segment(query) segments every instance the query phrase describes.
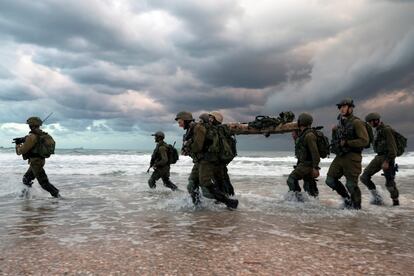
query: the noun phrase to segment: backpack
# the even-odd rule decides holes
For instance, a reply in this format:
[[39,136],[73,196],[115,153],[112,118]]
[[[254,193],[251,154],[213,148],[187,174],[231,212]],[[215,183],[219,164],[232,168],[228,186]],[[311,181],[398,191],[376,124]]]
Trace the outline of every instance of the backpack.
[[48,158],[51,156],[50,155],[54,154],[56,144],[52,136],[45,132],[41,132],[43,133],[37,135],[38,140],[34,148],[33,147],[32,153],[38,155],[43,158]]
[[175,164],[179,159],[179,155],[178,151],[175,147],[175,142],[174,145],[169,144],[167,145],[168,153],[168,160],[169,164]]
[[220,161],[225,164],[229,164],[237,155],[237,151],[236,144],[237,142],[235,136],[230,132],[229,128],[225,125],[218,125],[217,127],[218,131],[217,132],[219,140],[219,149],[218,156]]
[[330,144],[329,139],[326,135],[325,137],[324,133],[320,130],[324,127],[322,126],[318,126],[320,127],[316,127],[312,128],[312,130],[317,139],[316,140],[318,151],[321,158],[325,158],[329,156],[330,150]]
[[397,156],[401,156],[404,152],[406,147],[407,147],[407,138],[406,138],[398,132],[393,129],[392,128],[393,135],[396,143],[397,149]]

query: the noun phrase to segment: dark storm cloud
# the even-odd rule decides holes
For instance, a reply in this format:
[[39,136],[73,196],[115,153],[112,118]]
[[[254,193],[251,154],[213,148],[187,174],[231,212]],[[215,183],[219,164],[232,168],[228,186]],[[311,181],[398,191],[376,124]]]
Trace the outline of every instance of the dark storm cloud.
[[[357,3],[345,1],[265,1],[256,2],[228,0],[193,1],[185,0],[118,1],[8,1],[0,0],[0,59],[0,92],[1,122],[23,122],[28,115],[55,112],[51,123],[59,123],[65,130],[103,132],[110,129],[124,133],[133,132],[149,132],[153,129],[178,130],[173,119],[178,110],[191,110],[197,118],[200,112],[219,109],[225,116],[226,121],[252,121],[256,115],[265,113],[276,116],[280,111],[311,112],[319,122],[329,125],[333,123],[336,112],[334,105],[341,97],[350,96],[355,98],[361,115],[369,111],[367,104],[371,99],[401,91],[411,100],[414,83],[414,18],[414,3],[407,1],[362,1]],[[402,107],[388,98],[389,104],[381,110],[390,122],[412,133],[414,128],[408,119],[399,117],[414,110],[414,103],[401,97]],[[276,138],[269,144],[288,146],[291,141],[286,138]],[[246,145],[255,144],[246,138]]]

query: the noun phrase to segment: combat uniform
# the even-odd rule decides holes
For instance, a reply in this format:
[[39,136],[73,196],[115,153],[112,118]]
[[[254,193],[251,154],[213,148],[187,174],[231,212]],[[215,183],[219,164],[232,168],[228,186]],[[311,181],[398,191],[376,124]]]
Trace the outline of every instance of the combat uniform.
[[22,180],[24,185],[31,187],[34,179],[37,179],[42,188],[50,193],[54,197],[59,197],[59,190],[49,182],[49,180],[44,169],[45,162],[45,158],[42,157],[35,153],[37,144],[39,138],[38,137],[43,134],[43,131],[39,129],[33,129],[26,138],[24,143],[16,147],[16,153],[19,155],[23,155],[23,159],[28,161],[30,167],[24,175]]
[[168,156],[168,145],[163,141],[159,141],[152,155],[151,160],[151,164],[154,169],[153,173],[148,181],[150,188],[156,188],[156,180],[162,179],[164,185],[174,191],[178,188],[175,184],[170,181],[170,166]]
[[397,147],[392,128],[390,126],[386,125],[381,122],[376,129],[376,133],[373,145],[374,150],[377,154],[375,157],[364,170],[364,171],[360,178],[361,182],[363,182],[372,193],[375,194],[376,187],[371,178],[371,177],[382,169],[382,165],[384,161],[388,161],[390,167],[386,170],[384,170],[384,176],[386,180],[386,187],[389,192],[395,206],[399,204],[398,200],[399,192],[396,186],[395,179],[395,160],[397,153]]
[[[349,207],[357,209],[361,209],[361,192],[358,186],[358,178],[361,173],[362,168],[361,164],[362,160],[362,149],[367,146],[369,142],[369,137],[364,122],[351,114],[347,117],[342,117],[341,122],[337,127],[333,129],[333,140],[338,136],[338,132],[342,132],[343,136],[341,139],[345,140],[345,145],[341,146],[337,143],[333,143],[335,144],[334,152],[336,156],[329,168],[327,175],[326,184],[344,198],[346,207]],[[338,180],[344,175],[346,179],[346,190],[342,183]]]
[[299,184],[299,180],[304,179],[304,190],[310,195],[315,197],[318,196],[318,191],[315,180],[313,176],[313,170],[315,169],[319,170],[318,166],[320,161],[320,156],[317,145],[317,138],[310,128],[305,128],[300,134],[295,141],[295,154],[298,160],[294,170],[289,176],[287,182],[290,191],[297,192],[301,191]]

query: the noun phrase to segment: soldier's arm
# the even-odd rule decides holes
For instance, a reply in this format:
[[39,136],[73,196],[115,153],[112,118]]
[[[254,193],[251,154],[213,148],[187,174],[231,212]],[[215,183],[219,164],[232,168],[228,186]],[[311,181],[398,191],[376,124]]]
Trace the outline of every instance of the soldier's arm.
[[318,166],[320,162],[320,155],[317,146],[316,136],[312,133],[308,133],[305,137],[305,143],[307,146],[310,152],[312,159],[312,167],[315,168],[319,168]]
[[384,130],[385,134],[387,147],[387,151],[386,160],[390,161],[396,158],[397,152],[397,147],[395,139],[391,128],[387,127]]
[[37,139],[36,135],[32,134],[31,134],[27,136],[25,142],[22,144],[16,147],[16,151],[18,155],[20,155],[28,153],[35,145],[37,141]]
[[202,152],[204,144],[206,132],[206,128],[200,124],[197,124],[194,128],[193,141],[191,145],[191,151],[194,153],[198,153]]
[[368,145],[369,141],[369,137],[364,122],[363,122],[360,120],[357,119],[353,121],[353,123],[355,128],[356,134],[358,138],[356,139],[351,140],[347,140],[347,145],[351,147],[360,148],[362,148]]
[[159,148],[159,153],[161,157],[161,159],[156,162],[155,163],[155,167],[162,167],[168,164],[168,157],[167,150],[166,146],[162,146],[160,147]]

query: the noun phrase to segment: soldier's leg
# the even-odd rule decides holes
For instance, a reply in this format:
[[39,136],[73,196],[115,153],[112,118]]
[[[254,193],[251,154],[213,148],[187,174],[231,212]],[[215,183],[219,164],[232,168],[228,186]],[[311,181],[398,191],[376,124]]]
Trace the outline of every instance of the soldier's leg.
[[376,186],[375,185],[371,179],[372,176],[381,170],[382,162],[383,164],[384,158],[382,157],[377,155],[369,164],[364,170],[360,178],[361,182],[365,185],[366,185],[369,190],[375,190]]
[[317,197],[319,195],[319,191],[317,187],[317,182],[315,178],[311,177],[308,177],[304,178],[304,189],[309,195],[313,197]]
[[35,178],[35,176],[32,170],[31,166],[29,166],[28,170],[26,172],[23,177],[22,181],[24,185],[28,187],[32,187],[33,181]]
[[378,192],[376,189],[376,185],[374,183],[371,179],[373,175],[374,175],[381,170],[382,164],[384,160],[384,156],[379,156],[377,155],[369,164],[364,170],[361,176],[360,177],[360,181],[367,187],[371,194],[371,199],[370,203],[376,205],[382,205],[383,203],[382,197]]
[[343,175],[343,170],[341,157],[336,157],[333,161],[330,166],[327,174],[326,183],[329,187],[337,192],[344,200],[345,206],[349,205],[350,203],[350,196],[348,192],[345,187],[339,180]]
[[227,194],[231,196],[233,196],[235,195],[234,188],[232,184],[229,176],[228,173],[227,165],[221,165],[222,172],[223,176],[223,191]]
[[32,159],[30,165],[34,174],[40,185],[43,189],[47,191],[54,197],[59,197],[59,191],[55,186],[50,183],[48,178],[43,168],[46,160],[38,158],[40,159]]
[[362,159],[362,155],[354,153],[349,153],[349,156],[344,163],[344,168],[346,180],[346,186],[350,194],[352,203],[352,207],[355,209],[361,209],[361,192],[358,186],[358,180],[362,170],[362,164],[361,166]]
[[202,161],[199,165],[199,181],[200,185],[207,188],[210,193],[214,196],[214,198],[220,202],[224,203],[227,207],[236,209],[238,205],[238,200],[228,198],[228,196],[218,189],[218,186],[214,184],[213,180],[216,175],[217,177],[217,170],[220,170],[219,166],[206,161]]
[[193,166],[192,170],[188,179],[188,182],[187,189],[192,199],[194,205],[199,205],[200,203],[199,181],[199,167],[198,163],[195,163]]
[[163,169],[164,171],[162,177],[161,177],[164,184],[164,186],[168,187],[169,188],[174,191],[177,189],[177,186],[173,183],[170,181],[170,168],[171,167],[167,166]]
[[159,170],[160,169],[155,169],[151,175],[151,176],[148,181],[148,184],[151,189],[155,189],[156,187],[156,181],[160,179],[161,178],[161,174]]
[[399,205],[399,201],[398,196],[399,198],[399,192],[396,186],[395,179],[395,173],[396,175],[395,166],[395,162],[394,160],[389,162],[389,169],[383,172],[384,176],[386,180],[386,187],[390,194],[391,198],[393,201],[393,205],[395,206]]

